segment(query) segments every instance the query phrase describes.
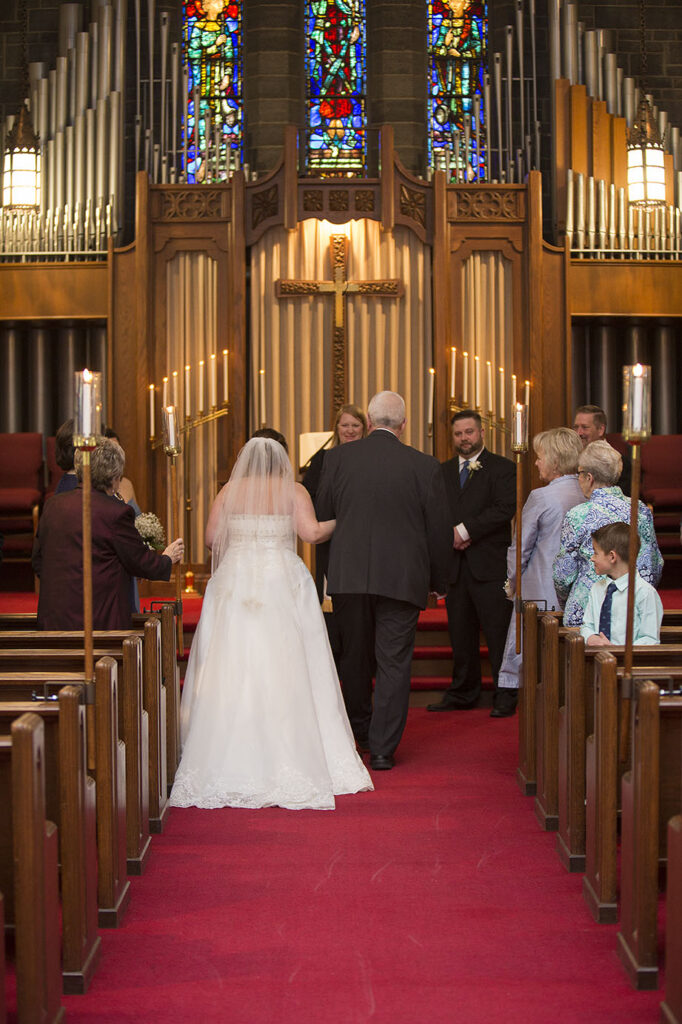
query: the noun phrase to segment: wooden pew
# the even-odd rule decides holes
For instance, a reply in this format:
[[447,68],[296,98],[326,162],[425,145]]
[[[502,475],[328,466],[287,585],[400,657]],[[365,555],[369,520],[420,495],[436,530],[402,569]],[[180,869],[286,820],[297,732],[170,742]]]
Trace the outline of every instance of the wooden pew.
[[[594,659],[600,648],[588,647],[578,631],[560,629],[559,636],[558,734],[556,744],[558,790],[557,795],[558,819],[557,851],[560,859],[568,871],[579,872],[585,870],[586,740],[594,732]],[[682,656],[679,648],[672,644],[634,646],[633,663],[637,665],[643,662],[676,664]],[[608,647],[621,664],[625,653],[623,647]],[[682,640],[679,627],[671,627],[674,631],[665,635]]]
[[[149,735],[148,716],[143,707],[143,652],[140,638],[131,634],[121,634],[122,640],[120,648],[109,645],[110,651],[95,644],[95,656],[111,655],[117,662],[119,674],[118,729],[126,750],[125,768],[126,802],[126,850],[128,874],[139,875],[144,870],[150,850],[149,775]],[[83,649],[60,649],[61,645],[72,643],[72,634],[61,634],[45,632],[6,632],[8,650],[0,650],[0,671],[36,671],[83,672]],[[82,640],[82,634],[76,634],[75,641]],[[48,687],[43,695],[52,696]],[[38,646],[28,647],[35,642]],[[51,646],[44,648],[44,642]]]
[[[169,809],[166,761],[166,691],[162,683],[160,619],[153,617],[145,621],[143,632],[142,664],[138,664],[131,651],[126,659],[122,652],[134,642],[134,634],[127,632],[104,631],[95,633],[93,639],[95,656],[113,656],[119,663],[120,686],[125,697],[129,690],[135,693],[141,692],[142,705],[148,716],[147,722],[135,720],[129,724],[135,735],[126,730],[122,717],[118,720],[122,737],[126,743],[129,781],[128,792],[132,810],[147,796],[150,832],[162,832]],[[23,666],[44,670],[77,671],[83,666],[82,632],[14,632],[3,633],[3,647],[0,651],[0,671],[18,671]],[[131,873],[141,874],[149,848],[148,834],[145,839],[140,835],[137,850],[130,846]],[[139,774],[148,778],[148,789],[143,793],[140,787]],[[146,760],[141,760],[145,746],[147,751]],[[138,801],[132,802],[135,793],[140,794]]]
[[[167,795],[170,791],[180,757],[180,675],[177,656],[174,602],[161,602],[150,614],[137,614],[133,616],[133,629],[129,631],[95,631],[94,635],[95,641],[106,636],[121,636],[133,631],[143,636],[145,621],[157,618],[161,621],[161,652],[162,683],[165,688],[166,698],[166,718],[165,731]],[[35,613],[20,612],[16,613],[0,613],[0,631],[4,645],[7,632],[37,631],[37,617]],[[66,632],[58,635],[82,637],[82,632]]]
[[5,921],[14,925],[16,966],[17,1020],[29,1022],[57,1022],[63,1020],[64,1012],[60,1002],[61,984],[59,957],[58,839],[56,826],[45,818],[45,798],[44,724],[37,715],[25,714],[12,724],[11,737],[0,737],[0,887],[5,899]]
[[539,620],[539,665],[535,701],[536,718],[535,722],[536,742],[536,798],[534,802],[535,815],[543,828],[548,831],[556,831],[558,827],[558,712],[560,700],[559,681],[559,619],[555,614],[544,613]]
[[5,930],[4,897],[0,892],[0,1024],[6,1024],[6,1015],[7,1009],[6,1005],[5,982],[6,969],[5,966]]
[[[666,932],[665,957],[667,965],[682,964],[682,813],[678,813],[669,821],[667,849],[668,856],[666,898]],[[661,1021],[665,1024],[682,1024],[682,970],[673,970],[669,967],[666,972],[665,987],[665,998],[661,1006]],[[682,810],[682,800],[677,809]],[[682,792],[682,776],[679,786]]]
[[60,689],[58,701],[18,702],[0,702],[0,734],[10,734],[12,722],[25,713],[36,713],[43,722],[45,733],[46,813],[57,826],[59,838],[62,915],[62,969],[63,989],[65,993],[85,993],[88,988],[99,959],[101,941],[97,933],[96,797],[94,780],[87,775],[85,745],[85,708],[81,701],[81,690],[69,685]]
[[[613,654],[602,652],[595,659],[594,734],[586,740],[586,856],[583,895],[594,919],[599,923],[614,923],[617,919],[617,834],[620,776],[628,765],[619,760],[619,724],[622,711],[620,688],[623,671]],[[680,685],[682,670],[680,666],[680,649],[676,648],[677,665],[648,665],[640,663],[633,667],[633,679],[650,679],[665,690],[671,677]],[[652,651],[656,648],[639,648]]]
[[[633,986],[638,989],[655,989],[658,985],[658,945],[657,922],[659,865],[666,857],[667,822],[682,802],[682,696],[665,696],[654,683],[648,680],[635,682],[631,713],[632,765],[622,778],[621,886],[621,926],[617,936],[620,959]],[[671,976],[681,971],[682,962],[671,960],[668,965]]]
[[[94,691],[95,717],[97,852],[97,881],[98,923],[100,927],[118,927],[130,898],[130,884],[126,877],[125,747],[118,735],[118,680],[117,665],[113,658],[102,657],[96,662]],[[36,672],[0,673],[0,701],[30,700],[57,693],[65,685],[75,685],[87,695],[88,691],[83,673]]]

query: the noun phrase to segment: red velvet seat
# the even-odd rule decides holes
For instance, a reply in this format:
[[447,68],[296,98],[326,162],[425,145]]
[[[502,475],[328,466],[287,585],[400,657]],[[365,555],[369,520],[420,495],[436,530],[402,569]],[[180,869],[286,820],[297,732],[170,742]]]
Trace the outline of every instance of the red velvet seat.
[[0,532],[6,535],[5,548],[5,559],[10,551],[10,558],[30,559],[33,535],[37,525],[38,513],[43,494],[42,479],[43,455],[42,435],[38,433],[0,433]]

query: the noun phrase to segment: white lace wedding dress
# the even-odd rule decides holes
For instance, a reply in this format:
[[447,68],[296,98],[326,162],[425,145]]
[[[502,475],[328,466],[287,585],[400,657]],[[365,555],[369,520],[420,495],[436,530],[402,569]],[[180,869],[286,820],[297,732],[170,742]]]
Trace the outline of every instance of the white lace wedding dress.
[[184,746],[170,801],[175,806],[256,808],[275,805],[293,809],[334,809],[334,795],[373,789],[369,775],[358,755],[347,718],[315,586],[309,571],[293,550],[291,517],[279,515],[232,515],[228,524],[230,545],[206,589],[200,620],[191,650],[182,696],[181,715]]

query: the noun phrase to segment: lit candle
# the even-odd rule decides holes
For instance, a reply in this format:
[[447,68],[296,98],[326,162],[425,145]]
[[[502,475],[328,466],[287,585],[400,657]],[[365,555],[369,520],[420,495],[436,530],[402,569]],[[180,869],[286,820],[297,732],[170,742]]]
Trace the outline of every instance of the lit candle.
[[162,382],[162,406],[165,408],[168,404],[168,377],[164,375]]
[[165,447],[168,449],[177,449],[177,437],[176,408],[174,405],[169,405],[164,410],[165,415],[164,419],[165,433]]
[[463,351],[463,382],[462,403],[465,408],[468,403],[468,381],[469,359],[469,355],[467,351]]
[[492,413],[494,410],[495,405],[494,400],[494,395],[492,381],[492,365],[490,360],[486,360],[487,382],[488,411]]
[[178,371],[174,370],[172,373],[172,389],[171,387],[172,405],[177,408],[178,403]]
[[505,382],[505,373],[504,369],[501,365],[499,368],[499,388],[498,411],[501,419],[505,419],[506,407]]
[[209,405],[211,409],[215,409],[217,405],[217,363],[215,353],[211,353],[209,361]]
[[151,438],[155,438],[155,388],[154,384],[149,384],[149,402],[150,424],[150,429],[149,433]]
[[205,404],[204,400],[205,396],[205,362],[202,358],[199,362],[198,400],[198,408],[200,413],[205,412]]
[[191,417],[191,390],[190,367],[188,363],[185,367],[185,418],[188,419]]
[[644,378],[642,365],[638,363],[632,368],[631,391],[631,428],[632,432],[641,432],[644,428],[643,420],[644,406]]
[[474,389],[475,405],[476,409],[481,409],[481,389],[480,366],[480,358],[477,354],[474,358]]
[[517,398],[517,376],[514,374],[512,374],[511,379],[511,395],[512,405],[516,404]]
[[524,404],[529,407],[530,401],[530,381],[525,379],[524,386]]
[[228,404],[229,390],[228,363],[229,353],[227,349],[222,350],[223,364],[223,403]]
[[512,430],[511,438],[512,442],[512,448],[515,450],[526,450],[528,441],[527,432],[527,407],[520,403],[516,402],[513,409]]
[[457,350],[455,347],[451,347],[450,352],[451,359],[450,372],[450,398],[454,400],[455,398],[456,386],[456,356]]
[[428,426],[432,426],[433,422],[433,414],[435,390],[435,370],[432,366],[429,370],[429,388],[427,410],[427,422]]
[[80,407],[78,411],[81,425],[80,434],[86,438],[91,437],[93,432],[92,406],[93,394],[93,374],[87,369],[82,370],[80,393]]
[[265,373],[265,369],[260,369],[259,372],[260,394],[260,421],[263,426],[266,421],[266,416]]

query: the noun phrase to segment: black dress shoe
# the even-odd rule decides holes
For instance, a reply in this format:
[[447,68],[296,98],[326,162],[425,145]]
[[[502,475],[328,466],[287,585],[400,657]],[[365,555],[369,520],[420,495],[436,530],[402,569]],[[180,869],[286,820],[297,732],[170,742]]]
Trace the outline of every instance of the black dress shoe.
[[443,698],[440,702],[428,704],[425,708],[429,711],[434,711],[439,712],[443,711],[468,710],[475,708],[477,702],[471,703],[456,703],[448,698]]
[[394,766],[394,758],[390,755],[372,754],[370,758],[370,767],[374,770],[391,770]]
[[510,707],[506,708],[502,707],[493,707],[490,713],[490,717],[497,718],[501,718],[510,717],[514,715],[516,711],[516,707]]

